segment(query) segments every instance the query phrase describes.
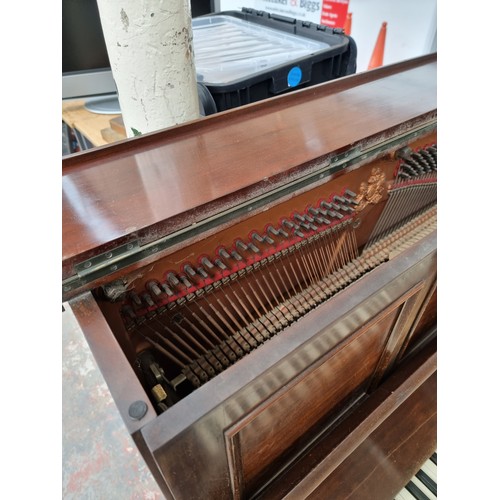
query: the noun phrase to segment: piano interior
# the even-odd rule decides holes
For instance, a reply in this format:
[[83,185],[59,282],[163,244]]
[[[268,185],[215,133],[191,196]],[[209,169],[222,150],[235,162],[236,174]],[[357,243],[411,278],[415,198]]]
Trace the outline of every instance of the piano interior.
[[338,175],[327,182],[283,201],[278,200],[273,207],[197,242],[96,290],[97,301],[152,402],[160,413],[270,339],[325,302],[334,300],[337,294],[381,265],[390,265],[391,259],[436,229],[437,143],[433,133],[361,167]]
[[[84,333],[125,424],[166,498],[345,498],[393,499],[436,448],[436,326],[437,124],[435,98],[435,55],[430,55],[237,110],[65,160],[63,293]],[[129,175],[147,171],[159,172],[158,183],[130,188]],[[327,105],[338,111],[353,109],[351,120],[332,122],[320,111]],[[122,229],[122,238],[100,236],[108,227]],[[172,186],[168,168],[179,176],[178,188]],[[96,212],[80,211],[90,197]],[[205,172],[197,170],[196,160],[203,159]],[[215,182],[229,178],[227,190]],[[162,198],[165,192],[183,208]],[[217,191],[218,201],[214,205],[210,197]]]

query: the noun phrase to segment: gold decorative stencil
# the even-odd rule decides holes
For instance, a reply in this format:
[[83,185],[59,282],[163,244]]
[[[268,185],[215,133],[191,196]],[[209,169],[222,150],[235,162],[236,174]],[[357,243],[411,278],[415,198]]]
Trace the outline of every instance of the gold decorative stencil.
[[371,172],[371,174],[367,182],[361,182],[356,200],[358,204],[356,208],[358,212],[363,210],[368,204],[376,204],[381,200],[384,194],[386,177],[384,172],[379,167],[374,167]]

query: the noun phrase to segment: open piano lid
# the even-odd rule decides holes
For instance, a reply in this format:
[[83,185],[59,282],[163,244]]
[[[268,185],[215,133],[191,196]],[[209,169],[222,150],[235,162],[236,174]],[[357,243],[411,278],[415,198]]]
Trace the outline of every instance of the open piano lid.
[[310,88],[217,114],[188,123],[63,158],[63,208],[62,291],[63,301],[111,280],[120,273],[138,268],[191,242],[204,238],[217,228],[232,224],[245,217],[263,210],[276,200],[290,197],[304,186],[322,182],[335,172],[372,159],[390,149],[392,139],[407,135],[409,139],[423,135],[436,126],[436,53],[325,83]]

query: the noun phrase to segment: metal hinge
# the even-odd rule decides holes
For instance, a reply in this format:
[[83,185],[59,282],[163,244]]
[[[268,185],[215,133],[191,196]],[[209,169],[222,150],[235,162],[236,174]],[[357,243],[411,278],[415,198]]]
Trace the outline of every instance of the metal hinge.
[[136,253],[139,249],[139,241],[137,240],[115,248],[114,249],[93,257],[80,263],[75,266],[75,270],[78,277],[82,278],[90,274],[94,274],[99,270],[104,268],[110,272],[115,272],[118,268],[118,262],[123,260],[123,259]]

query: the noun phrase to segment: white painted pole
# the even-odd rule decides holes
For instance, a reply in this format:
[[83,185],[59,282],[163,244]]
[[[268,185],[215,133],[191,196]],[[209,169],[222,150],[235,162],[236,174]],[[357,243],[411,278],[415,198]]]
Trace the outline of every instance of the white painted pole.
[[132,137],[136,135],[161,129],[195,119],[199,117],[199,107],[192,40],[191,9],[189,0],[98,0],[99,11],[112,71],[118,91],[120,105],[127,136]]

